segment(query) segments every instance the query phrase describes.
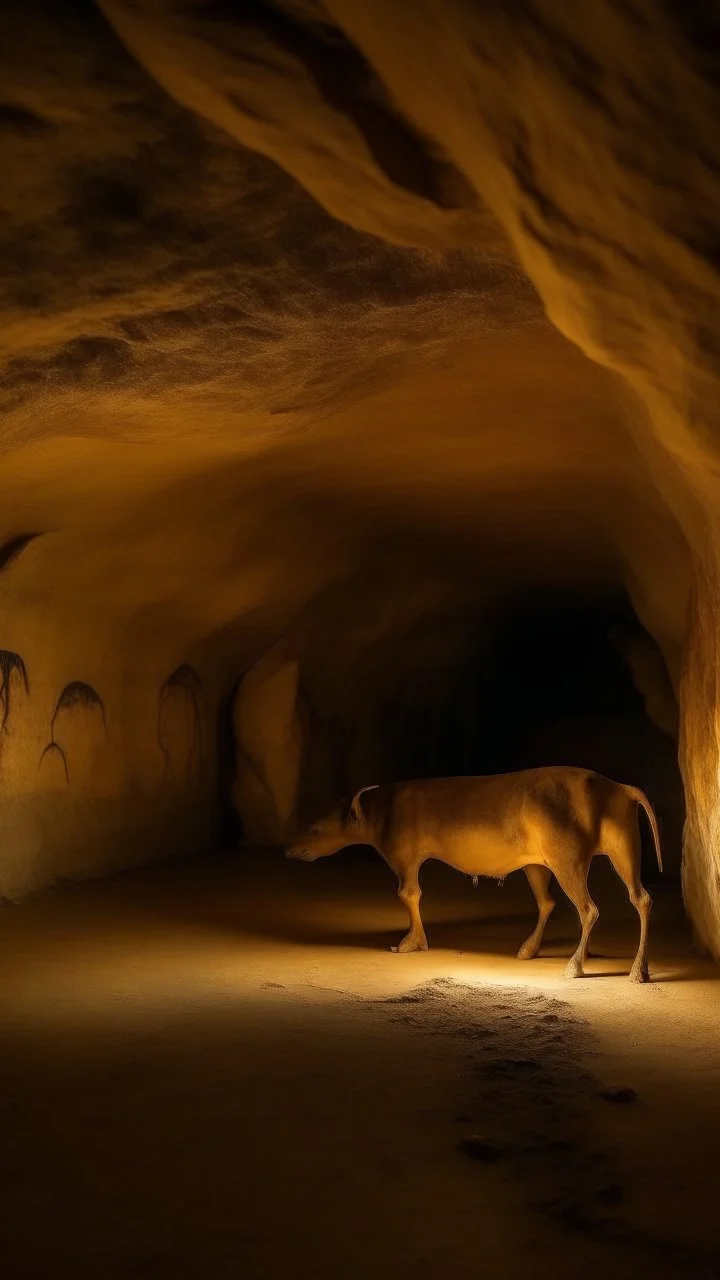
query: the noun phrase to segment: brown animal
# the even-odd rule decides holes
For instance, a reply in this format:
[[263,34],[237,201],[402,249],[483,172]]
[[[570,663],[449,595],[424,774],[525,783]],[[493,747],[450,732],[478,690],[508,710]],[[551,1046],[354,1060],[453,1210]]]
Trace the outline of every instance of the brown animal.
[[591,932],[599,913],[588,891],[587,876],[593,856],[606,853],[626,887],[640,919],[640,944],[629,977],[638,983],[648,981],[647,940],[651,898],[640,881],[639,807],[644,810],[652,830],[658,865],[663,870],[657,818],[642,791],[578,767],[554,766],[498,775],[428,779],[362,788],[350,803],[343,801],[286,849],[288,857],[311,862],[353,844],[373,845],[398,876],[400,897],[410,916],[410,930],[394,951],[427,950],[428,945],[420,913],[419,869],[427,859],[436,858],[465,873],[501,879],[517,869],[524,869],[538,905],[538,924],[518,953],[520,960],[537,956],[547,920],[556,904],[548,891],[552,874],[577,909],[582,927],[580,942],[566,969],[566,977],[582,977]]

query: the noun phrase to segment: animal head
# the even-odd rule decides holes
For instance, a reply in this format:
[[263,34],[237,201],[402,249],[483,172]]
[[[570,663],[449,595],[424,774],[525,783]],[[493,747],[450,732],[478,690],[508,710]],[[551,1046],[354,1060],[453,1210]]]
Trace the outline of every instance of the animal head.
[[350,803],[346,800],[340,802],[332,808],[328,814],[314,822],[298,835],[294,841],[286,847],[286,856],[291,859],[311,862],[319,858],[331,855],[343,848],[362,841],[365,818],[360,801],[363,792],[372,789],[366,787],[357,793]]

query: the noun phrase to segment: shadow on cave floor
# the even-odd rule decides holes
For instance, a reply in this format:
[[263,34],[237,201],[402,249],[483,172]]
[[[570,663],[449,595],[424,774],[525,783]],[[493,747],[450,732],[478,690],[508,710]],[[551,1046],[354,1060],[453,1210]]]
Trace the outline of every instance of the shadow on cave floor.
[[[164,893],[153,908],[171,919],[237,936],[238,932],[280,942],[323,947],[390,951],[408,926],[403,908],[396,902],[396,878],[375,854],[359,858],[335,857],[309,865],[287,862],[278,851],[245,858],[233,867],[233,890],[228,894],[225,881],[197,897],[190,905]],[[475,889],[469,879],[436,862],[427,862],[421,874],[423,892],[422,909],[431,948],[485,957],[485,961],[515,958],[519,947],[536,922],[536,907],[523,873],[516,873],[502,884],[481,878]],[[613,973],[626,972],[637,944],[638,920],[627,899],[625,890],[605,858],[596,859],[591,869],[590,886],[600,908],[600,919],[593,932],[591,958],[614,961]],[[703,970],[692,953],[691,935],[681,905],[678,883],[648,883],[654,899],[652,938],[672,939],[673,957],[661,956],[658,979],[696,981]],[[556,909],[547,926],[540,960],[565,958],[576,948],[579,928],[576,913],[555,884]],[[598,976],[590,962],[588,976]]]
[[[591,979],[565,984],[560,974],[576,933],[571,912],[559,907],[544,958],[526,965],[513,958],[532,921],[530,894],[522,879],[477,888],[441,867],[427,868],[425,904],[433,948],[427,955],[393,956],[384,948],[404,926],[391,875],[381,863],[337,859],[308,868],[268,855],[165,867],[47,893],[0,913],[1,1036],[0,1267],[8,1280],[156,1277],[166,1280],[279,1280],[289,1274],[321,1278],[519,1276],[620,1277],[704,1277],[716,1274],[715,1164],[720,1138],[720,1061],[715,1047],[720,991],[717,971],[691,954],[674,889],[659,891],[651,956],[656,983],[639,989],[624,977],[636,935],[634,921],[601,867],[593,889],[602,909]],[[636,1090],[635,1100],[609,1092],[616,1084]]]

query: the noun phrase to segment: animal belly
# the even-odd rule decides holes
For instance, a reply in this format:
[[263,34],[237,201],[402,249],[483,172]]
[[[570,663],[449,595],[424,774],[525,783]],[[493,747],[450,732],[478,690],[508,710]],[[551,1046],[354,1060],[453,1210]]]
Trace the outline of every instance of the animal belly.
[[493,878],[502,878],[526,864],[528,860],[525,854],[524,842],[511,843],[496,834],[478,832],[477,835],[442,839],[435,856],[462,873]]

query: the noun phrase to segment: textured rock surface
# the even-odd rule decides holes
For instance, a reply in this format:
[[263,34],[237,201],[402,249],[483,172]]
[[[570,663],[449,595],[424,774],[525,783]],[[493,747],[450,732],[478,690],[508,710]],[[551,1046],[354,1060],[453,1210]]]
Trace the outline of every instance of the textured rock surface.
[[294,825],[303,753],[303,728],[300,716],[298,690],[300,671],[297,659],[286,660],[281,651],[269,650],[244,676],[234,699],[233,716],[234,739],[237,747],[233,801],[236,811],[242,815],[244,836],[251,844],[278,845],[289,839]]
[[[699,4],[674,17],[662,3],[597,0],[569,11],[561,0],[473,6],[449,0],[387,6],[370,0],[244,5],[105,0],[102,12],[81,0],[68,8],[8,6],[3,12],[2,195],[2,563],[5,720],[2,749],[4,891],[213,839],[217,814],[216,714],[240,677],[281,639],[288,662],[298,662],[306,727],[315,795],[361,781],[392,759],[389,707],[419,704],[431,726],[481,626],[490,628],[509,594],[548,587],[628,594],[681,694],[681,748],[689,809],[685,871],[689,907],[705,943],[720,951],[720,895],[714,829],[717,821],[715,449],[718,175],[710,50],[717,32]],[[294,178],[348,227],[324,213]]]

